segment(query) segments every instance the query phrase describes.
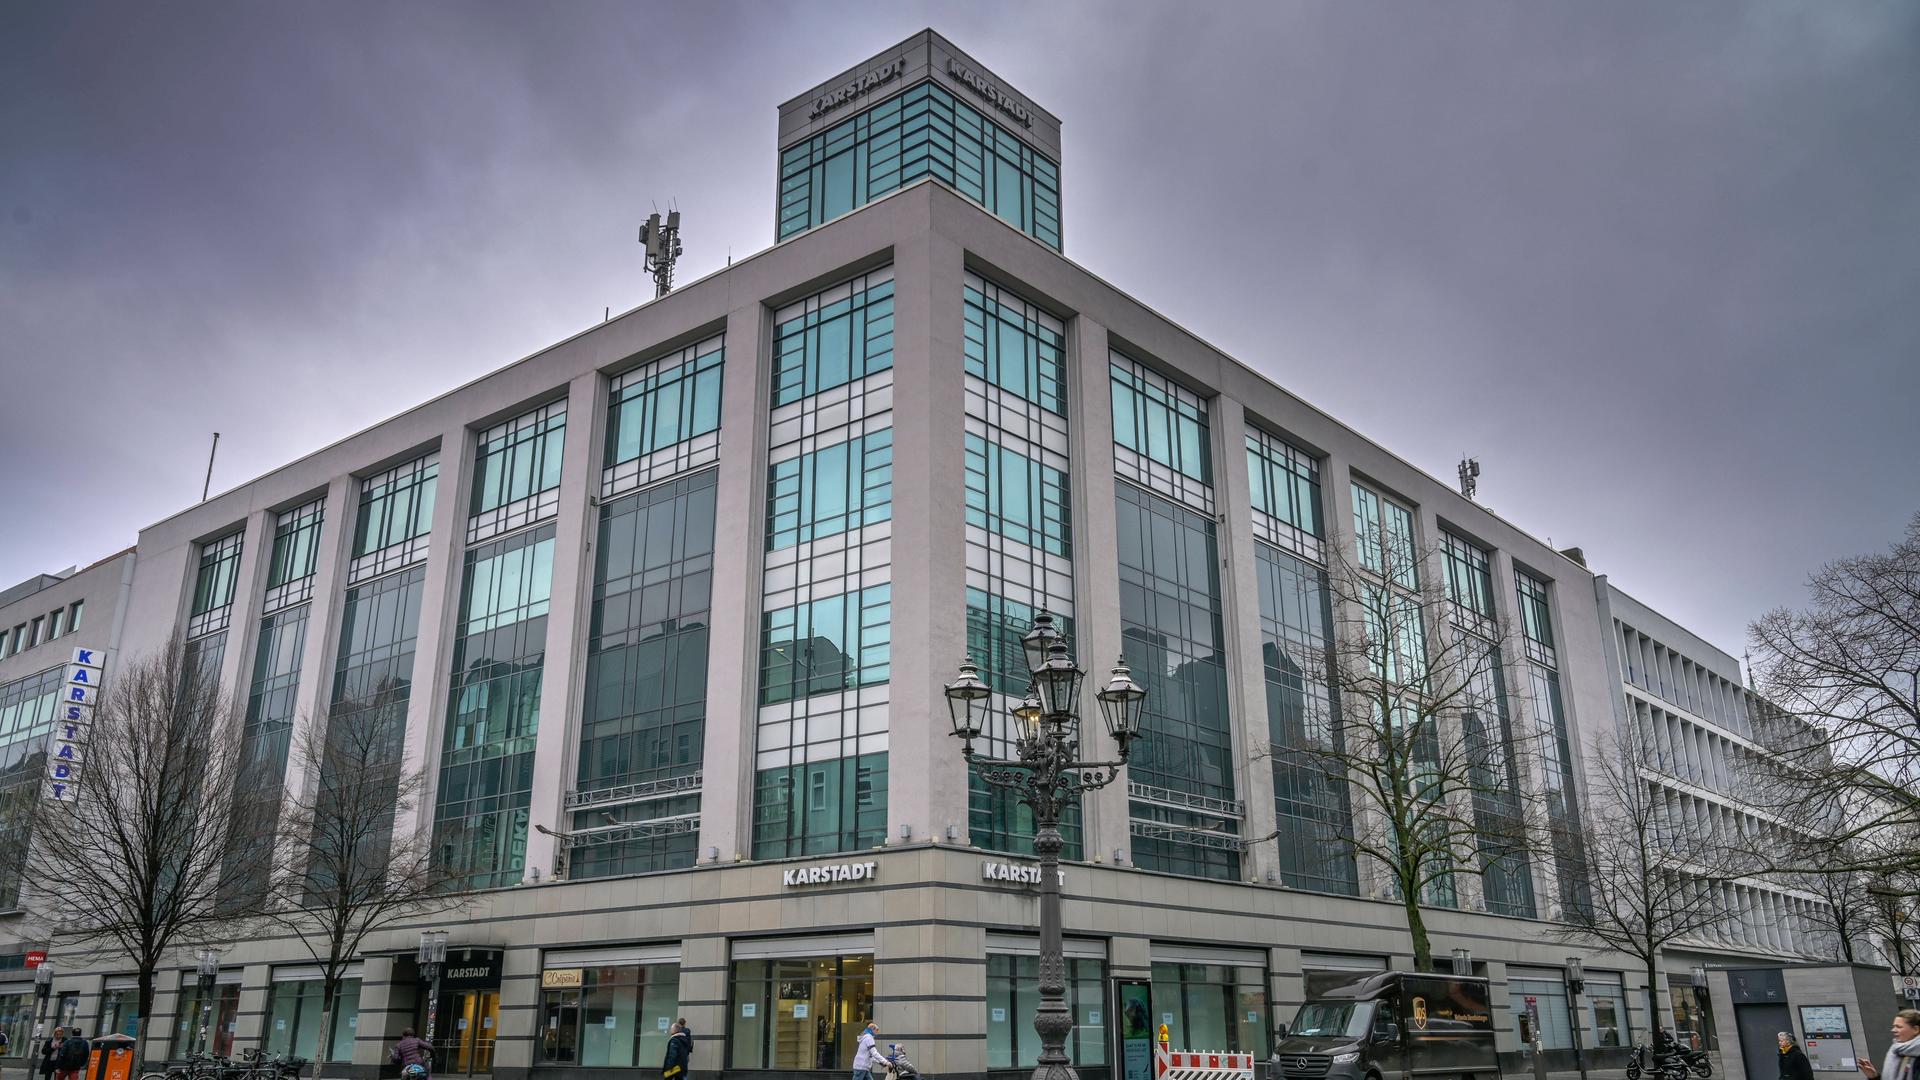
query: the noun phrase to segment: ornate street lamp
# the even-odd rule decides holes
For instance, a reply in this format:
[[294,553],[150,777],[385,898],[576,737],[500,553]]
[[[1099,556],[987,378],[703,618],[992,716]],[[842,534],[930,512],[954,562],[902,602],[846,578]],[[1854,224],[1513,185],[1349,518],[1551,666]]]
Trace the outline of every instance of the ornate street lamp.
[[213,996],[219,972],[219,955],[215,950],[201,950],[197,958],[196,973],[201,1015],[196,1050],[207,1050]]
[[1023,700],[1009,711],[1016,724],[1015,757],[1006,760],[976,754],[973,744],[986,730],[993,695],[970,655],[961,665],[958,678],[945,687],[954,735],[963,741],[963,756],[987,784],[1013,791],[1033,810],[1035,825],[1034,847],[1040,863],[1040,919],[1039,1006],[1033,1023],[1042,1043],[1034,1080],[1078,1080],[1065,1052],[1065,1041],[1074,1024],[1065,999],[1065,968],[1062,937],[1059,862],[1062,840],[1059,830],[1061,816],[1070,799],[1114,782],[1128,759],[1133,741],[1139,734],[1146,692],[1132,677],[1123,657],[1115,666],[1105,687],[1096,694],[1107,729],[1118,746],[1118,761],[1079,761],[1078,706],[1084,672],[1077,668],[1050,614],[1041,612],[1021,642],[1031,679]]
[[423,931],[420,935],[417,953],[417,960],[421,977],[430,984],[425,1021],[426,1040],[430,1048],[434,1047],[441,970],[446,960],[448,935],[446,931]]

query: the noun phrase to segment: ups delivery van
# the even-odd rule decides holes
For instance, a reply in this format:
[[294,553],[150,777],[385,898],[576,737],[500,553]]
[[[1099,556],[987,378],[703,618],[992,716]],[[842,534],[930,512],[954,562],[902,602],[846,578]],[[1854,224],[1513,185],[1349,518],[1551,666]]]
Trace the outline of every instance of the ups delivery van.
[[1275,1080],[1498,1080],[1500,1074],[1487,978],[1424,973],[1383,972],[1325,992],[1300,1007],[1292,1024],[1277,1032],[1272,1071]]

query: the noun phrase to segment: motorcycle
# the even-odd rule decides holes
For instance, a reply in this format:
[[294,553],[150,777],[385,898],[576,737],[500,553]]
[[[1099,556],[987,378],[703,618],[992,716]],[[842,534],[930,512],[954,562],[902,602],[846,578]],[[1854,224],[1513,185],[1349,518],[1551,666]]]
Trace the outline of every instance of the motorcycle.
[[[1634,1047],[1625,1069],[1626,1080],[1640,1080],[1643,1073],[1652,1072],[1661,1080],[1687,1080],[1690,1070],[1699,1072],[1702,1077],[1710,1075],[1710,1067],[1703,1052],[1684,1050],[1670,1043],[1658,1048],[1645,1044],[1639,1044]],[[1693,1055],[1698,1055],[1698,1064],[1694,1062]]]

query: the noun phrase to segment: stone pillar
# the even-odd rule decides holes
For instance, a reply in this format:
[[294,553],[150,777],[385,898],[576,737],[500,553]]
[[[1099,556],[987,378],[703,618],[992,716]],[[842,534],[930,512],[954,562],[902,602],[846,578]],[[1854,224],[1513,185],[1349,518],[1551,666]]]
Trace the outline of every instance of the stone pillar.
[[[190,979],[192,975],[176,970],[163,969],[154,973],[152,1016],[145,1026],[145,1042],[140,1059],[149,1063],[169,1060],[172,1040],[179,1010],[184,1004],[183,979]],[[49,1032],[56,1022],[50,1008],[56,1007],[61,987],[55,984],[55,998],[49,1003],[50,1011],[46,1024]]]
[[1233,723],[1236,792],[1246,805],[1241,834],[1251,845],[1242,857],[1241,877],[1252,882],[1277,879],[1279,869],[1276,808],[1264,670],[1263,635],[1260,620],[1260,594],[1251,511],[1250,479],[1245,465],[1245,421],[1243,405],[1235,399],[1218,395],[1212,402],[1216,503],[1221,509],[1217,530],[1221,563],[1223,646],[1227,658],[1228,704]]
[[694,1037],[693,1064],[690,1070],[695,1075],[716,1076],[726,1064],[726,1037],[728,1029],[729,975],[728,943],[726,937],[683,938],[681,950],[678,1016],[685,1017]]
[[532,1068],[541,1032],[540,993],[542,954],[538,948],[507,948],[503,955],[499,1005],[495,1036],[493,1075],[499,1080],[526,1076]]
[[264,1048],[270,1034],[268,1013],[271,988],[271,966],[266,964],[252,964],[245,967],[238,1004],[234,1037],[234,1055],[238,1056],[241,1050],[251,1048]]
[[[716,526],[708,647],[708,696],[703,753],[699,861],[732,861],[735,855],[750,856],[756,751],[762,586],[765,561],[766,453],[769,418],[763,373],[770,365],[771,311],[756,301],[728,313],[722,395],[721,450],[716,497]],[[689,1015],[696,1040],[721,1037],[725,1027],[704,1028]]]
[[895,249],[895,306],[891,689],[889,724],[888,843],[901,843],[901,827],[910,827],[913,840],[944,836],[947,824],[964,825],[968,814],[967,771],[951,729],[942,687],[953,678],[965,653],[964,384],[964,251],[947,236],[922,231],[901,238]]
[[[986,1004],[985,929],[979,927],[945,924],[933,927],[880,927],[876,934],[874,993],[882,1043],[898,1041],[909,1046],[914,1062],[929,1075],[983,1076],[986,1071]],[[938,863],[926,860],[930,873]]]
[[551,876],[559,862],[558,840],[534,826],[565,832],[571,824],[563,803],[574,775],[590,618],[598,517],[592,499],[597,490],[606,409],[601,394],[604,383],[597,371],[575,377],[569,384],[559,503],[555,521],[555,539],[539,720],[535,738],[535,759],[523,879],[538,871],[543,879]]
[[[1083,744],[1095,759],[1111,760],[1118,751],[1106,732],[1094,698],[1121,652],[1118,557],[1108,337],[1106,327],[1082,315],[1070,322],[1068,340],[1069,423],[1076,610],[1076,659],[1088,673],[1083,703]],[[1086,856],[1095,861],[1109,861],[1118,850],[1123,860],[1131,861],[1130,818],[1126,775],[1093,795],[1083,808]]]
[[368,955],[363,962],[360,1002],[352,1053],[352,1065],[361,1073],[377,1070],[387,1062],[388,1048],[414,1020],[417,987],[411,982],[396,982],[401,966],[390,956]]

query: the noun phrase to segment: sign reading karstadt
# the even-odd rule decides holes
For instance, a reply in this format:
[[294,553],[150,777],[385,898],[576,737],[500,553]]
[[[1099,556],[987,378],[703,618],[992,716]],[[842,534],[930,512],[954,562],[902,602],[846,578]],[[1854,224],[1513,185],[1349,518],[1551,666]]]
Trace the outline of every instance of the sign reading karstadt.
[[[1036,865],[1024,865],[988,860],[982,863],[983,880],[1006,882],[1018,884],[1039,884],[1041,880],[1041,868]],[[1064,886],[1064,869],[1057,872],[1061,886]]]
[[882,65],[819,97],[815,102],[809,118],[814,119],[844,104],[861,96],[899,76],[904,70],[904,60],[895,60]]
[[1000,90],[985,78],[954,59],[949,58],[947,69],[949,76],[969,87],[979,96],[1026,127],[1032,128],[1031,112],[1022,104]]
[[876,862],[862,862],[795,868],[784,871],[783,878],[785,886],[794,886],[871,880],[875,879]]

